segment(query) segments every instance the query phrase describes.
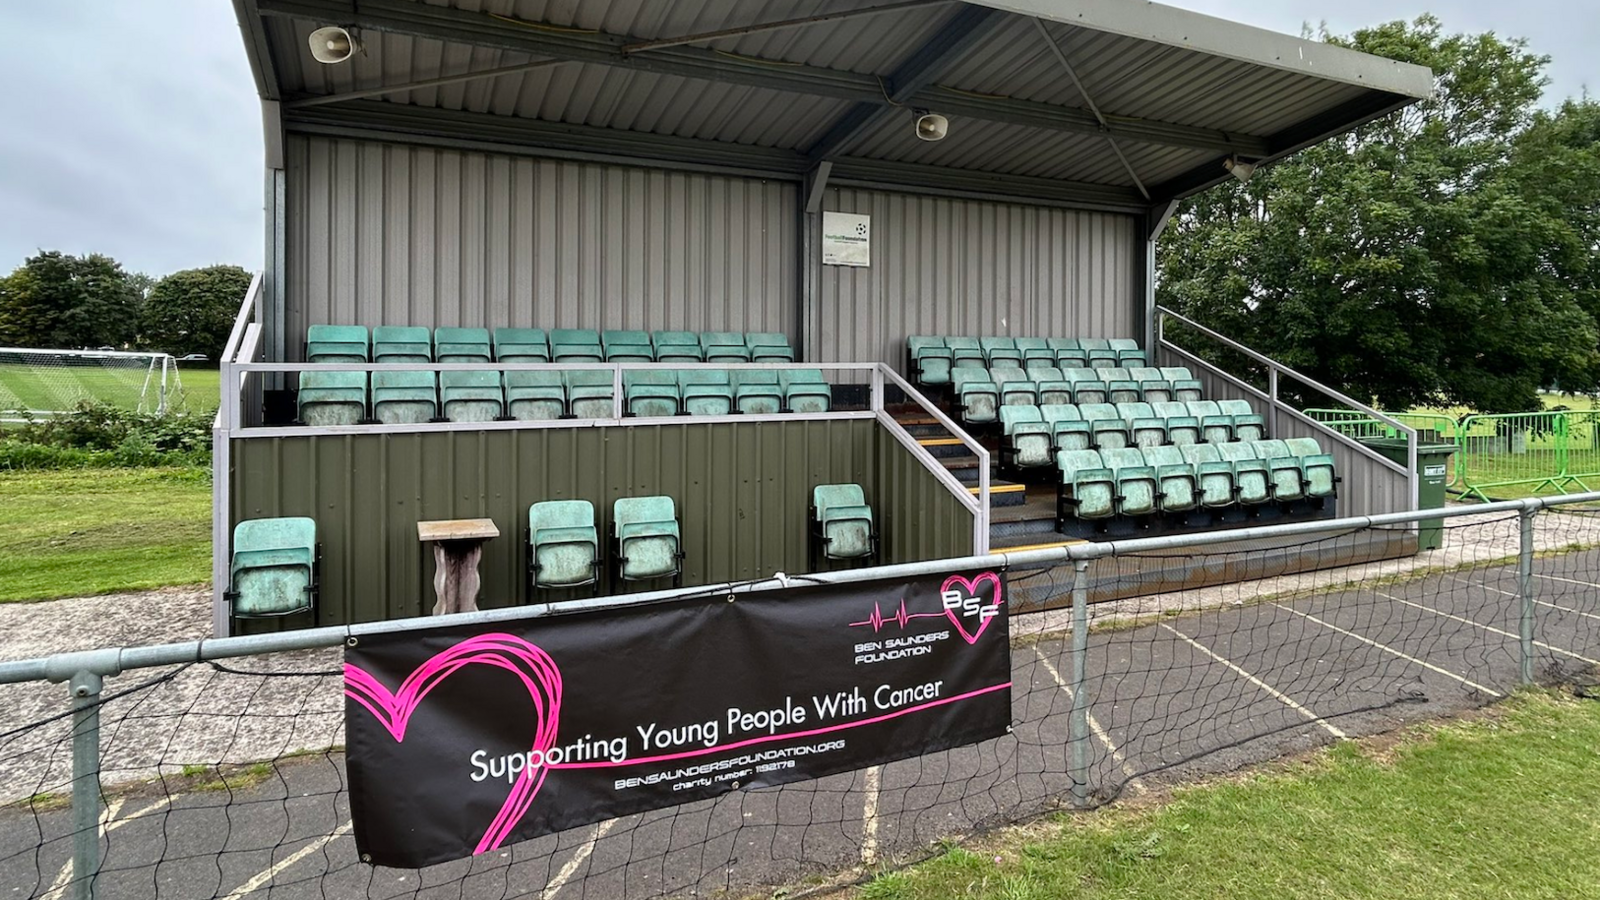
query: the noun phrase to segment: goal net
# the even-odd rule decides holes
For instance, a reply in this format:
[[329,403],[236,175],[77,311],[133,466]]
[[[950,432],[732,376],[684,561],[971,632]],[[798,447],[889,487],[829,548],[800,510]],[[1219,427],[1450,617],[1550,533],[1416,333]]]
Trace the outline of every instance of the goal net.
[[175,360],[165,353],[0,348],[0,419],[7,420],[49,416],[73,410],[86,400],[143,412],[160,413],[179,401],[182,389]]

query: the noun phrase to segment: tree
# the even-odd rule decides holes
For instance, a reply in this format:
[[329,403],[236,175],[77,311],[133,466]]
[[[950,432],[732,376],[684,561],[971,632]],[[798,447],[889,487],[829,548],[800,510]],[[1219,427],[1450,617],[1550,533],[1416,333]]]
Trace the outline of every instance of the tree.
[[1160,248],[1160,301],[1353,396],[1400,409],[1420,404],[1463,405],[1489,413],[1539,408],[1538,389],[1554,384],[1585,393],[1600,387],[1600,297],[1595,293],[1599,146],[1595,141],[1600,118],[1593,103],[1570,103],[1557,113],[1536,112],[1547,59],[1491,34],[1444,36],[1438,20],[1424,15],[1413,23],[1395,22],[1329,41],[1433,68],[1438,83],[1436,96],[1260,171],[1249,183],[1220,187],[1183,204]]
[[120,265],[108,257],[95,254],[80,258],[53,251],[42,251],[0,281],[0,342],[13,346],[71,349],[104,346],[122,347],[132,342],[136,335],[139,295]]
[[140,331],[141,341],[147,348],[166,352],[178,356],[199,352],[216,360],[223,349],[240,305],[251,283],[251,275],[240,267],[227,264],[175,272],[158,281],[145,300]]

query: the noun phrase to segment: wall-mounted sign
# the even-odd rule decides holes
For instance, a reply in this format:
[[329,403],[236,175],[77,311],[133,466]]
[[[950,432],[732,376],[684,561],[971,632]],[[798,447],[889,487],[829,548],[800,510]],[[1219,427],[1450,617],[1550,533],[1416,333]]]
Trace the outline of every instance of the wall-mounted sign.
[[498,850],[510,844],[605,819],[710,798],[730,791],[785,784],[931,753],[1004,735],[1011,718],[1011,672],[1003,574],[993,571],[961,571],[910,579],[796,588],[740,595],[729,603],[726,595],[521,621],[364,634],[345,653],[346,726],[351,810],[358,849],[371,864],[412,868]]
[[823,212],[822,252],[823,264],[829,265],[869,267],[871,258],[871,216],[837,212]]

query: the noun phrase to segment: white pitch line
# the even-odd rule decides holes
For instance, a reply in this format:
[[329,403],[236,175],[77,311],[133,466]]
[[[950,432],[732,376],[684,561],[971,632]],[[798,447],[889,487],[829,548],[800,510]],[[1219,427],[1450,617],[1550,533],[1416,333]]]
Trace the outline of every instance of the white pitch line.
[[879,820],[878,809],[881,781],[882,765],[876,765],[868,768],[865,773],[865,797],[863,811],[863,837],[861,849],[861,857],[863,864],[870,865],[875,862],[878,850],[878,826]]
[[1212,659],[1222,664],[1255,686],[1281,702],[1310,721],[1318,725],[1336,739],[1348,739],[1347,734],[1290,697],[1274,688],[1258,677],[1206,647],[1197,641],[1162,621],[1159,626],[1169,631]]
[[1332,624],[1310,614],[1275,603],[1273,605],[1337,632],[1353,638],[1388,653],[1455,680],[1494,697],[1503,697],[1501,693],[1485,686],[1476,683],[1460,675],[1394,649],[1364,636]]
[[[1470,625],[1495,634],[1515,640],[1520,640],[1520,635],[1452,614],[1424,605],[1375,591],[1378,596],[1465,624]],[[1534,646],[1593,665],[1600,666],[1600,660],[1590,659],[1572,651],[1557,647],[1542,641],[1533,640]]]
[[[116,815],[121,809],[125,802],[123,798],[118,798],[110,802],[101,815],[102,834],[108,834],[125,824],[140,819],[148,814],[169,804],[172,800],[169,796],[143,807],[122,819],[116,819]],[[63,865],[49,890],[42,896],[41,900],[61,900],[63,891],[71,880],[72,872],[72,862],[70,858]]]
[[1583,586],[1594,588],[1600,588],[1600,583],[1591,582],[1555,576],[1546,575],[1534,573],[1534,577],[1563,582]]
[[[1534,598],[1533,602],[1538,605],[1592,619],[1600,620],[1600,615],[1589,613]],[[1454,576],[1449,576],[1454,580],[1473,587],[1477,587],[1509,597],[1516,598],[1518,594],[1464,580]],[[1568,582],[1581,585],[1596,587],[1600,586],[1568,579],[1535,574],[1534,577]]]
[[592,854],[599,839],[609,832],[617,823],[619,819],[610,819],[597,826],[593,833],[567,863],[547,885],[541,896],[544,900],[548,900],[568,884],[583,864]]
[[347,822],[338,827],[331,833],[315,840],[254,876],[225,897],[224,900],[237,900],[255,891],[272,880],[277,875],[312,853],[317,851],[333,840],[351,830],[353,823]]
[[[1135,793],[1143,793],[1146,789],[1121,751],[1112,740],[1092,712],[1088,712],[1087,720],[1092,732],[1106,748],[1114,761],[1127,779],[1127,787]],[[1034,649],[1037,657],[1056,683],[1070,698],[1074,698],[1074,692],[1062,677],[1056,668],[1035,645]]]

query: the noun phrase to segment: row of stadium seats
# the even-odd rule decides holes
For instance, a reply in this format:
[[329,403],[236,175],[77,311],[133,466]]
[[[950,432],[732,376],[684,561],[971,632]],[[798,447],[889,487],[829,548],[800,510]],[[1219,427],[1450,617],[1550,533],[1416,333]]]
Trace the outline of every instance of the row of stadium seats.
[[1213,509],[1335,497],[1337,481],[1333,459],[1311,438],[1136,448],[1060,450],[1055,456],[1058,475],[1057,527],[1064,530],[1067,519],[1102,520],[1118,516],[1139,519],[1159,513],[1182,514],[1202,508]]
[[1003,435],[1000,453],[1002,465],[1018,470],[1050,465],[1053,453],[1062,450],[1140,448],[1258,440],[1264,437],[1264,419],[1244,400],[1184,401],[1027,405],[1004,406],[1000,410]]
[[952,390],[960,417],[970,425],[997,422],[999,409],[1009,405],[1185,401],[1201,399],[1203,386],[1185,367],[1083,368],[1036,367],[1031,369],[958,367],[952,371]]
[[1006,337],[912,336],[907,339],[908,369],[916,383],[927,385],[949,384],[951,371],[965,362],[973,362],[983,366],[1027,368],[1035,365],[1053,367],[1146,366],[1148,362],[1145,352],[1131,339],[1016,338]]
[[[613,413],[613,374],[603,370],[549,371],[419,371],[398,369],[374,372],[332,372],[309,370],[301,373],[297,400],[299,422],[323,427],[365,423],[410,424],[433,421],[480,422],[499,420],[537,421],[565,418],[610,418]],[[625,370],[623,376],[625,415],[642,416],[821,413],[831,410],[832,394],[819,369],[730,370],[698,367],[685,369]]]
[[654,332],[619,330],[601,332],[588,329],[496,328],[492,333],[486,328],[441,327],[434,330],[411,326],[378,326],[369,332],[365,326],[313,325],[307,330],[306,361],[326,363],[453,363],[670,362],[687,363],[710,362],[734,363],[795,361],[786,335],[774,333],[660,331]]

